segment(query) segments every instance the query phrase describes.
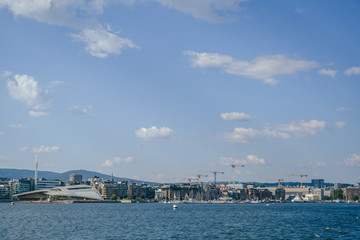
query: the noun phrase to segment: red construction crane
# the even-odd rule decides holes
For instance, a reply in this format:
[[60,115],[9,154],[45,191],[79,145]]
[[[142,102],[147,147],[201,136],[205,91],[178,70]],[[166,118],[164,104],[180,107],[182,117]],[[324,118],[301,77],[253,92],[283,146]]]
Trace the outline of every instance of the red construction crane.
[[216,175],[219,174],[224,174],[224,172],[214,171],[211,172],[214,174],[214,184],[216,187]]
[[208,177],[208,175],[197,174],[196,177],[197,175],[197,179],[200,183],[200,178],[203,177]]
[[198,180],[193,178],[188,178],[188,181],[191,186],[192,184],[192,180]]
[[235,184],[235,167],[238,166],[243,167],[246,165],[242,165],[232,164],[231,166],[233,169],[233,188]]

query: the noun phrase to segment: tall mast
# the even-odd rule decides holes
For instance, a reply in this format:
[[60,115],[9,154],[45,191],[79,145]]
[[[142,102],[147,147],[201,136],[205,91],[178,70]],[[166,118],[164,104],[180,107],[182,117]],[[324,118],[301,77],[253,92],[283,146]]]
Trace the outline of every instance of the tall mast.
[[38,154],[36,151],[35,166],[35,187],[34,185],[35,190],[37,190],[37,186],[38,172]]

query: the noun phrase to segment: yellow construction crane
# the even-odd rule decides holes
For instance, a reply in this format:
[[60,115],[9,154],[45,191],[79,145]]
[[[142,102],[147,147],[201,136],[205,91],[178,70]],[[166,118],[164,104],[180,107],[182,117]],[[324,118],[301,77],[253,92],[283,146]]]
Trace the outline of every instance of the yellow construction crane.
[[281,186],[280,182],[285,180],[283,179],[268,179],[270,180],[274,180],[278,181],[278,187],[282,187]]
[[303,177],[308,177],[308,175],[306,174],[290,174],[288,175],[295,176],[300,176],[301,180],[301,186],[302,188],[302,184],[303,180],[302,182]]

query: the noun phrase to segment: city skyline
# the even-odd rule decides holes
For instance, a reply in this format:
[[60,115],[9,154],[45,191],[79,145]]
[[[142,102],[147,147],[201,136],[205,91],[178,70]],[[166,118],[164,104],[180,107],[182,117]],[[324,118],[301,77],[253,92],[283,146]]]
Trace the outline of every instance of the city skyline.
[[35,169],[35,152],[39,157],[39,171],[64,172],[73,169],[81,169],[145,181],[164,182],[184,181],[199,174],[210,174],[211,170],[225,172],[217,176],[218,181],[232,181],[232,164],[246,165],[236,169],[236,182],[252,181],[265,182],[281,177],[290,182],[298,182],[300,178],[289,174],[309,174],[305,181],[320,178],[328,182],[353,183],[360,182],[360,112],[360,60],[360,35],[358,31],[360,3],[353,1],[342,3],[334,1],[280,1],[276,2],[231,0],[218,1],[214,0],[184,1],[161,0],[145,1],[128,0],[110,1],[37,1],[0,1],[0,25],[3,32],[0,42],[0,168]]

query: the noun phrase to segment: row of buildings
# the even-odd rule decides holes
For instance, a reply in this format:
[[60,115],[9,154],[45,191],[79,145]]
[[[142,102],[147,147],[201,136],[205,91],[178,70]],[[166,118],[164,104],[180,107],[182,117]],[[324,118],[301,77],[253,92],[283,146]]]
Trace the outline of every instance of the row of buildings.
[[106,180],[96,176],[87,180],[83,181],[81,174],[74,173],[69,176],[69,182],[65,182],[58,180],[54,180],[38,179],[36,184],[32,178],[9,179],[0,177],[0,201],[8,200],[13,198],[31,200],[48,198],[56,196],[65,199],[115,200],[120,199],[156,201],[162,201],[166,202],[177,201],[195,201],[199,202],[218,201],[321,201],[334,199],[334,193],[339,190],[343,192],[343,200],[357,200],[360,196],[360,190],[359,185],[350,187],[342,188],[341,184],[325,185],[323,179],[313,179],[311,186],[298,187],[282,186],[256,186],[253,184],[218,184],[216,185],[208,183],[184,184],[175,184],[155,186],[150,186],[146,184],[138,184],[131,181],[123,181],[117,182],[112,179]]

